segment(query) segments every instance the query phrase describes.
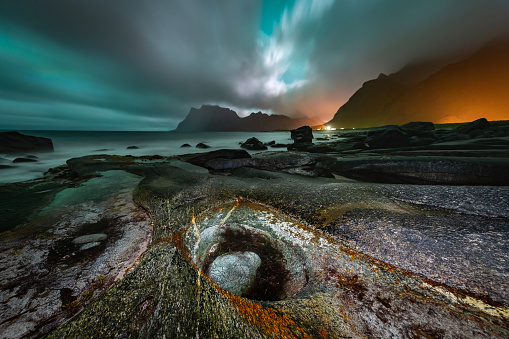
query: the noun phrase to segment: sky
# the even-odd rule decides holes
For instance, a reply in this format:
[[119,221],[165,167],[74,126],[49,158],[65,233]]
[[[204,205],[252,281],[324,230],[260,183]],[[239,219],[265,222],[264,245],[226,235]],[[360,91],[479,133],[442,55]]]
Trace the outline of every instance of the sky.
[[377,77],[379,73],[390,74],[409,64],[473,52],[496,37],[509,36],[509,0],[170,0],[0,0],[0,130],[64,129],[72,130],[172,130],[186,116],[191,107],[212,104],[228,107],[243,115],[258,111],[291,116],[316,116],[325,122],[331,119],[336,111],[366,81]]

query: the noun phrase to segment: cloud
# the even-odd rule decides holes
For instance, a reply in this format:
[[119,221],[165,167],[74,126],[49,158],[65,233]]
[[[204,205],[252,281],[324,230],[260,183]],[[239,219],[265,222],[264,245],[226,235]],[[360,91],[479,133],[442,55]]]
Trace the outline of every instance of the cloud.
[[391,73],[412,62],[470,52],[498,35],[507,35],[509,28],[506,18],[509,11],[509,3],[504,0],[418,0],[414,1],[398,0],[301,0],[289,1],[286,9],[274,18],[274,27],[269,37],[261,29],[263,2],[256,0],[231,1],[177,0],[173,1],[159,0],[144,1],[130,0],[54,0],[50,2],[19,0],[14,1],[0,0],[0,112],[3,116],[0,128],[22,126],[33,124],[33,128],[111,128],[172,129],[191,107],[207,103],[218,103],[244,111],[249,109],[294,115],[316,115],[325,120],[331,119],[335,112],[364,81],[376,77],[380,72]]
[[[281,45],[291,44],[293,50],[310,52],[306,65],[306,73],[303,86],[299,86],[280,101],[279,110],[289,113],[299,108],[307,115],[318,114],[329,120],[335,112],[363,82],[377,77],[379,73],[392,73],[411,63],[469,53],[495,38],[509,35],[509,23],[506,19],[509,12],[509,2],[495,0],[491,1],[462,0],[438,1],[371,0],[367,1],[337,1],[329,4],[316,16],[303,16],[299,10],[287,13],[289,17],[281,23],[281,34],[283,41],[286,33],[290,42],[282,42]],[[291,64],[300,64],[302,55],[292,55],[287,62]],[[328,108],[335,105],[336,109],[328,112],[318,111],[320,107]],[[316,2],[301,0],[309,6]]]

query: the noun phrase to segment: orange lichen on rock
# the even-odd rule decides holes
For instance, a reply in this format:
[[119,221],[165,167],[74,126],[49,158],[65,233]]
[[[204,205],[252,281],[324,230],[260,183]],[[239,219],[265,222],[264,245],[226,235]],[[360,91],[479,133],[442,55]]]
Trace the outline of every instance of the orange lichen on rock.
[[[230,301],[243,317],[248,321],[260,327],[270,336],[289,338],[298,338],[290,327],[295,326],[295,322],[290,317],[284,314],[280,315],[274,308],[264,308],[256,302],[252,302],[219,289]],[[303,333],[302,336],[306,337],[307,333]]]
[[185,229],[178,232],[173,232],[170,237],[164,238],[166,237],[160,238],[156,241],[156,243],[169,242],[173,244],[187,260],[191,261],[191,259],[189,251],[186,246],[183,238],[183,234],[188,230],[186,229]]
[[329,338],[328,332],[324,329],[320,328],[318,331],[319,334],[322,338],[327,339]]

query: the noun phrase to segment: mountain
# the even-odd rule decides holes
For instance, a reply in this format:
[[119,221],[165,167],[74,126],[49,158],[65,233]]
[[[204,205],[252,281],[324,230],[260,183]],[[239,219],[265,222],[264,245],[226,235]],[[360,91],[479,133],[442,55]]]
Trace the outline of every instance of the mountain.
[[413,121],[431,121],[435,123],[464,122],[484,117],[489,120],[509,120],[509,43],[499,43],[487,46],[465,59],[445,66],[425,77],[425,67],[432,68],[429,63],[421,68],[419,73],[419,67],[406,68],[389,76],[382,74],[376,79],[368,81],[340,108],[328,125],[338,128],[369,127],[391,124],[401,125]]
[[239,117],[236,112],[230,109],[211,105],[204,105],[199,109],[191,108],[187,116],[178,126],[174,131],[181,132],[239,131],[263,131],[286,130],[295,129],[304,125],[313,126],[322,125],[323,122],[315,118],[297,118],[293,119],[283,115],[270,115],[260,112],[256,113],[252,113],[248,116],[243,118]]

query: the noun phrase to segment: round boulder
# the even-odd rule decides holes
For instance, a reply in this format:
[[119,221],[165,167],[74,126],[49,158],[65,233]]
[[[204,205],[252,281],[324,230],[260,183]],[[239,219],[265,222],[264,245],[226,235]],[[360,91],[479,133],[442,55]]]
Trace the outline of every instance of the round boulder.
[[256,253],[247,251],[245,252],[237,252],[224,254],[216,258],[210,265],[208,273],[209,278],[220,287],[235,295],[243,295],[251,289],[256,279],[256,273],[261,263],[261,259]]
[[250,150],[267,150],[267,146],[264,145],[261,141],[254,137],[247,139],[242,145],[241,143],[241,147]]

